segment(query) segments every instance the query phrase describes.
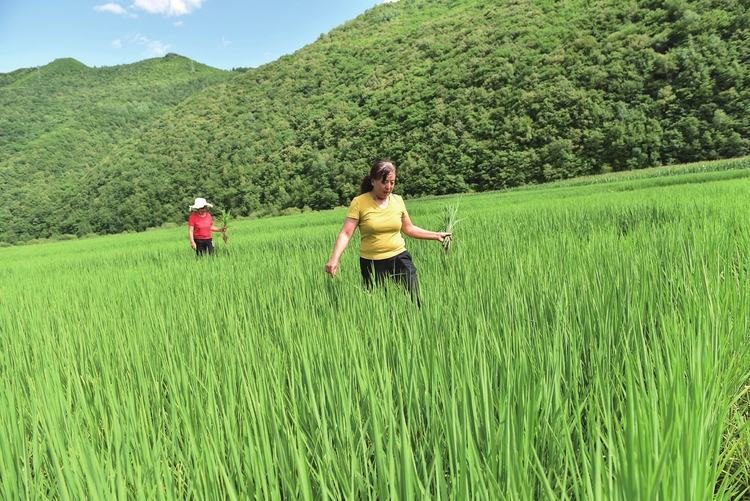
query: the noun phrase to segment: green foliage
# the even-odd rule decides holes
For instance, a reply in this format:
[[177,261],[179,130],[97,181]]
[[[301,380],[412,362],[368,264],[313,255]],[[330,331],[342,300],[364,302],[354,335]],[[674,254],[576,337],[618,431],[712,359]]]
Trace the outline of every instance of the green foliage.
[[[5,227],[6,240],[27,233],[42,237],[52,233],[119,232],[185,220],[185,205],[200,192],[240,216],[271,214],[306,206],[318,210],[348,204],[373,159],[390,158],[399,168],[399,192],[408,197],[500,189],[600,173],[740,156],[750,153],[747,3],[737,0],[683,0],[672,2],[597,0],[492,2],[473,0],[405,0],[378,5],[291,55],[255,69],[216,74],[210,92],[194,93],[190,83],[164,87],[159,110],[149,93],[119,97],[132,90],[136,80],[122,81],[119,91],[100,96],[83,114],[68,106],[67,115],[90,124],[83,128],[57,127],[61,116],[35,112],[25,117],[48,73],[83,90],[91,86],[91,72],[117,73],[116,69],[88,69],[72,61],[54,63],[38,72],[28,69],[0,76],[0,94],[21,88],[26,94],[23,108],[6,98],[1,126],[23,141],[0,143],[0,169],[16,181],[16,224]],[[193,75],[187,58],[145,61],[144,73],[173,64],[185,78],[210,71],[201,65]],[[83,201],[60,211],[56,201],[65,196]],[[57,154],[64,166],[76,165],[76,172],[57,170]],[[46,100],[58,96],[50,88]],[[127,128],[127,137],[115,134]]]
[[[0,218],[5,223],[0,231],[0,239],[12,242],[25,233],[37,238],[47,238],[56,234],[71,234],[84,235],[92,232],[88,183],[93,179],[100,181],[99,164],[118,144],[141,133],[146,127],[182,101],[206,88],[231,78],[231,73],[196,64],[192,73],[190,60],[173,54],[164,57],[116,67],[89,68],[74,59],[60,59],[38,69],[23,69],[7,74],[0,74],[0,132],[0,187],[7,201]],[[98,228],[103,233],[109,232],[109,228]],[[113,215],[123,209],[114,207]],[[137,227],[144,230],[147,223]]]
[[220,213],[220,222],[221,226],[224,230],[222,233],[222,239],[225,244],[228,244],[229,240],[228,230],[230,222],[232,221],[232,217],[231,210],[222,209]]
[[451,235],[446,236],[442,244],[446,257],[448,257],[452,244],[454,238],[453,234],[461,219],[457,218],[460,202],[459,198],[453,203],[451,203],[444,206],[442,211],[443,221],[443,227],[442,231],[446,233],[450,233]]
[[[406,239],[420,273],[421,310],[401,292],[385,287],[363,292],[356,247],[345,251],[335,280],[322,271],[346,211],[330,211],[232,224],[234,252],[218,252],[214,260],[197,260],[187,242],[186,228],[0,249],[0,271],[5,292],[0,303],[0,497],[4,500],[194,499],[447,500],[661,500],[726,501],[745,498],[750,479],[749,381],[750,229],[750,170],[739,170],[737,179],[726,178],[730,171],[681,175],[461,196],[461,241],[448,267],[437,242]],[[450,196],[406,202],[413,221],[422,228],[437,229]],[[653,180],[669,180],[673,186],[652,186]]]

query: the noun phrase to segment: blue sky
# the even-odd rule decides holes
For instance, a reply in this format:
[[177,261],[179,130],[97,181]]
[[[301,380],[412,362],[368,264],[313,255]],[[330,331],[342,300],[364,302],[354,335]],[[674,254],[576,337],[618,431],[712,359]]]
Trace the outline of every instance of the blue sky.
[[91,67],[127,64],[173,52],[217,68],[256,67],[291,53],[316,40],[318,36],[356,17],[385,0],[36,0],[0,0],[0,74],[22,68],[42,66],[58,58],[71,57]]

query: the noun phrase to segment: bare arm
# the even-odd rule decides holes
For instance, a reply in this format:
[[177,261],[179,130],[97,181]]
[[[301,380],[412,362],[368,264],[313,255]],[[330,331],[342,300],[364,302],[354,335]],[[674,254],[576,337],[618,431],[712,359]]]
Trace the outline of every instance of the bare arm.
[[196,244],[194,240],[194,226],[188,226],[188,231],[190,243],[193,250],[196,250]]
[[411,221],[408,215],[402,218],[402,232],[409,237],[418,239],[437,240],[443,242],[446,237],[452,235],[449,233],[428,231],[414,225]]
[[332,278],[335,277],[338,267],[340,257],[348,245],[351,238],[359,223],[357,219],[347,217],[338,236],[330,259],[325,268],[325,271],[330,274]]

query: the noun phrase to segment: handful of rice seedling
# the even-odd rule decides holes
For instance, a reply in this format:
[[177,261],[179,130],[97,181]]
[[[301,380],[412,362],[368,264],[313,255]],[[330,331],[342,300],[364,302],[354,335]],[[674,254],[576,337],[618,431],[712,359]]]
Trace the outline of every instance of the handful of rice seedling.
[[[457,199],[455,203],[443,207],[443,214],[444,232],[453,234],[455,228],[461,220],[457,218],[460,200]],[[453,240],[452,236],[446,236],[442,243],[442,244],[446,257],[448,257]]]
[[220,219],[221,217],[221,224],[225,229],[222,234],[222,238],[225,244],[227,244],[229,240],[228,231],[229,222],[231,221],[231,210],[223,210],[222,208]]

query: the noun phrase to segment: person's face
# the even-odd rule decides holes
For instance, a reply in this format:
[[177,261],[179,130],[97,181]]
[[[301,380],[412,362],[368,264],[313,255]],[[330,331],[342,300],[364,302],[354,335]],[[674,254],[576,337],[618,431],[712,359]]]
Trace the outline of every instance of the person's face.
[[198,209],[197,208],[197,213],[201,216],[205,215],[207,209],[205,206]]
[[388,175],[384,181],[377,179],[373,180],[373,191],[377,198],[384,199],[388,197],[392,192],[395,184],[396,178],[396,172],[394,171]]

